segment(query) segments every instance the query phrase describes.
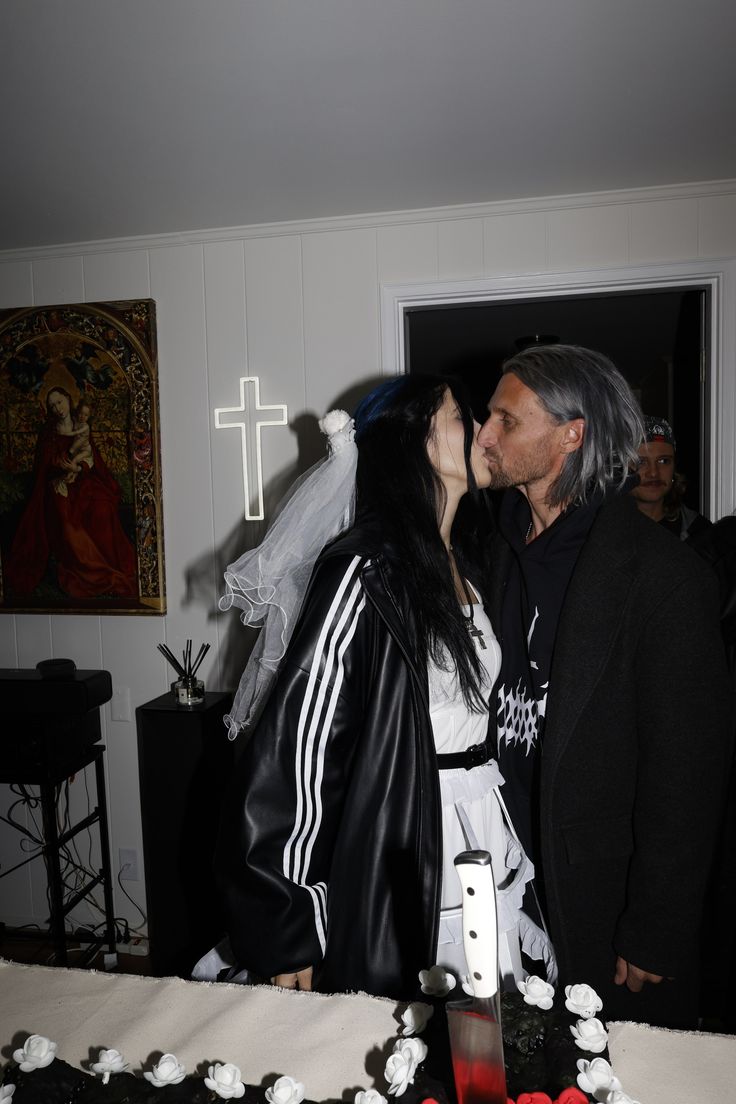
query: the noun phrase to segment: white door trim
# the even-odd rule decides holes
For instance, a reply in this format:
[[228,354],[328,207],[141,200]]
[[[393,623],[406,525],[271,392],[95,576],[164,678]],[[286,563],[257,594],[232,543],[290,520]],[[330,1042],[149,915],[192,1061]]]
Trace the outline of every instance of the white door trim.
[[710,474],[708,496],[711,518],[719,517],[736,510],[736,260],[716,260],[518,276],[509,276],[459,281],[428,282],[412,284],[387,284],[381,286],[381,324],[382,370],[386,376],[405,372],[404,330],[406,310],[411,307],[498,301],[596,293],[674,289],[693,286],[710,288],[710,358],[705,366],[709,403],[706,413],[710,454],[705,458]]

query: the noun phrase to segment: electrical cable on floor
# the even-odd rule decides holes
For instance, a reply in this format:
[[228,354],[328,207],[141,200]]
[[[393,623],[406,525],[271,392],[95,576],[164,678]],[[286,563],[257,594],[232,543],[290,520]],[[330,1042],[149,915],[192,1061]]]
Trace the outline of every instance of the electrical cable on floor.
[[[27,855],[44,847],[44,837],[35,815],[40,803],[40,795],[34,794],[25,784],[9,784],[10,791],[18,797],[0,819],[26,837],[20,841],[20,849]],[[77,892],[87,880],[97,876],[97,872],[92,869],[92,854],[93,840],[91,828],[87,825],[88,851],[87,861],[82,857],[75,837],[58,850],[65,863],[61,873],[63,888],[70,894]],[[113,917],[117,943],[130,943],[131,936],[146,939],[147,915],[122,885],[122,868],[116,873],[119,888],[141,917],[140,925],[134,927],[126,917]],[[55,796],[57,827],[60,835],[71,828],[70,791],[70,778],[57,785]],[[72,938],[78,933],[89,933],[93,935],[108,924],[106,919],[95,925],[73,923],[65,918],[65,934]],[[15,819],[14,812],[17,806],[23,806],[33,825],[35,833]],[[105,918],[105,909],[92,892],[84,899],[88,907]],[[87,816],[93,811],[86,769],[83,773],[87,800]],[[47,883],[46,891],[47,907],[51,912],[50,891]],[[22,927],[42,930],[39,924],[31,923]],[[64,794],[63,808],[61,804],[62,789]]]

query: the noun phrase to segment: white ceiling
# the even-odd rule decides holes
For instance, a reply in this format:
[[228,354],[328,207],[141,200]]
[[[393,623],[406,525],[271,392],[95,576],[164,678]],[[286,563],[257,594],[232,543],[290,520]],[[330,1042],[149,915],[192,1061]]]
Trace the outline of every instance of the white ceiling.
[[732,0],[0,0],[0,249],[114,237],[736,177],[736,3]]

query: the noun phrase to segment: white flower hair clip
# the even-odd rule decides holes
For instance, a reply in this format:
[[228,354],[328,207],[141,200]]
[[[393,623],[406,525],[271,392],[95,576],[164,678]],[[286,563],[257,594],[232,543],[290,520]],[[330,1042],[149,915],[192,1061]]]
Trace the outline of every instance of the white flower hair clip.
[[333,453],[340,451],[345,445],[351,443],[354,439],[354,420],[347,412],[341,409],[335,409],[326,413],[324,417],[319,420],[319,429],[327,436],[330,449]]
[[358,1091],[355,1095],[354,1100],[354,1104],[387,1104],[386,1098],[374,1089]]
[[21,1071],[27,1073],[37,1069],[45,1068],[52,1063],[56,1056],[57,1044],[44,1036],[33,1034],[28,1037],[22,1047],[14,1051],[13,1058],[19,1065]]

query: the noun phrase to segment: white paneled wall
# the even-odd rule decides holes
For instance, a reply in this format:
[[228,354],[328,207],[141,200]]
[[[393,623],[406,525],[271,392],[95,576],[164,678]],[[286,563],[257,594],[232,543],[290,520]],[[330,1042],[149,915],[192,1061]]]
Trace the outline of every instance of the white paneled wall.
[[496,215],[485,219],[483,225],[483,243],[484,273],[488,276],[497,276],[510,274],[526,274],[544,272],[548,269],[548,259],[549,217],[543,212],[532,211],[508,215]]
[[[591,206],[554,211],[548,215],[548,267],[553,270],[570,270],[614,267],[627,264],[629,256],[629,206],[622,204],[609,204],[604,207]],[[662,246],[668,239],[665,235],[662,240]]]
[[304,319],[304,363],[306,408],[318,413],[333,402],[346,386],[358,380],[375,376],[379,369],[379,324],[377,260],[377,231],[369,228],[304,235],[302,245],[302,268]]
[[443,279],[466,279],[484,275],[484,245],[483,238],[478,231],[478,220],[470,218],[459,218],[438,223],[438,278]]
[[[242,364],[261,379],[261,399],[263,403],[286,403],[290,418],[307,409],[307,388],[305,366],[304,315],[302,284],[302,241],[300,235],[252,239],[244,243],[247,347]],[[299,445],[296,435],[287,430],[275,428],[263,431],[262,442],[265,479],[268,483],[292,470],[298,459]],[[242,518],[241,504],[232,494],[232,464],[228,463],[220,474],[221,487],[216,489],[226,502],[232,525]],[[223,359],[221,372],[228,402],[234,397],[234,364]]]
[[675,261],[697,256],[698,244],[698,201],[694,199],[679,199],[664,202],[632,205],[629,216],[630,225],[629,263],[648,262],[653,249],[658,250],[658,259],[664,261]]
[[[235,430],[214,430],[213,408],[237,405],[239,376],[259,375],[262,403],[287,403],[291,426],[262,432],[267,511],[296,471],[315,455],[314,421],[299,415],[319,415],[358,383],[380,375],[381,323],[379,309],[381,285],[568,271],[736,256],[736,182],[469,207],[175,236],[0,254],[0,307],[152,297],[157,303],[165,544],[168,614],[163,618],[0,614],[0,667],[30,667],[46,656],[70,656],[79,666],[108,668],[116,687],[129,687],[134,707],[167,690],[171,676],[154,645],[165,639],[176,652],[188,637],[213,644],[204,676],[210,689],[231,685],[239,666],[240,626],[215,609],[223,564],[256,539],[260,526],[244,522],[240,437]],[[112,721],[105,709],[113,863],[121,847],[142,850],[134,721]],[[1,883],[0,919],[13,924],[43,920],[46,911],[43,875],[29,867]],[[18,861],[18,840],[10,830],[0,824],[0,863],[7,868]],[[85,779],[78,777],[70,786],[73,809],[86,811]],[[116,888],[116,912],[135,922],[138,914]],[[126,882],[130,894],[144,906],[144,883]],[[13,800],[5,786],[0,794],[0,813]]]

